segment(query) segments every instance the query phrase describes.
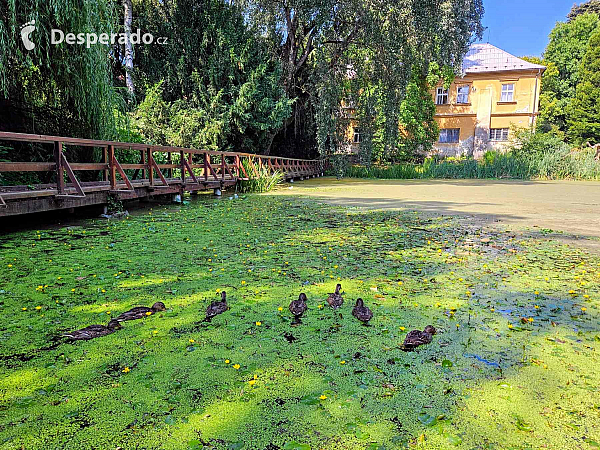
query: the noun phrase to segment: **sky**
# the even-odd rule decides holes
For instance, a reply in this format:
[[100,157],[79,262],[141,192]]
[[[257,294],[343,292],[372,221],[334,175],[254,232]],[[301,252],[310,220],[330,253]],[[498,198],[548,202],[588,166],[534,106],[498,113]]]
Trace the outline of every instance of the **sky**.
[[574,3],[582,3],[586,0],[484,0],[485,14],[483,20],[483,24],[486,28],[482,42],[488,42],[516,56],[541,56],[548,41],[548,36],[557,21],[566,21],[566,17]]

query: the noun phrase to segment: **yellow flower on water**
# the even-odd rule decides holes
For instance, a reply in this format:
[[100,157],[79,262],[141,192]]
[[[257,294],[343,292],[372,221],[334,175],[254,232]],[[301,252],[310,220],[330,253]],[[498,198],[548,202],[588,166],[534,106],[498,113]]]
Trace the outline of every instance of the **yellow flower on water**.
[[585,307],[581,307],[581,311],[584,312],[588,309]]
[[338,265],[334,265],[334,269],[337,269],[338,267]]
[[586,294],[582,296],[586,299],[589,299],[590,297],[590,296]]
[[405,327],[401,326],[398,328],[402,331],[405,331]]
[[569,290],[569,292],[568,293],[572,295],[576,293],[575,292],[574,290]]
[[75,291],[74,287],[72,290],[71,288],[71,292],[75,292]]
[[129,367],[125,367],[122,371],[124,373],[129,373],[130,371]]
[[495,308],[492,308],[490,309],[492,313],[493,312],[495,311]]
[[440,304],[439,302],[435,304],[436,307],[440,307],[441,306],[441,302]]
[[534,305],[535,310],[536,309],[539,309],[541,307],[538,305]]
[[229,358],[228,360],[227,358],[225,361],[225,364],[229,364],[230,362]]
[[238,364],[234,364],[233,367],[234,369],[239,370],[241,366]]
[[327,399],[327,396],[323,395],[322,395],[318,398],[321,400],[323,400]]
[[27,307],[23,307],[22,310],[22,311],[26,311],[27,309]]
[[457,329],[460,328],[460,324],[457,323],[456,326]]
[[255,326],[261,326],[262,324],[262,322],[258,321],[254,323],[257,325]]
[[325,306],[323,304],[319,304],[318,307],[318,309],[321,309]]
[[535,291],[534,293],[535,295],[539,295],[539,291]]
[[258,380],[253,379],[249,381],[248,380],[248,384],[251,386],[253,386],[256,382]]
[[107,291],[104,289],[102,289],[101,292],[104,293]]
[[242,280],[241,283],[243,285],[247,284],[246,283],[246,281]]
[[42,308],[42,306],[36,306],[35,310],[36,309],[37,310],[41,310]]
[[196,341],[193,339],[189,339],[189,343],[192,344]]
[[508,324],[508,328],[511,329],[513,328],[513,325],[512,324]]
[[12,268],[14,266],[12,264],[8,264],[8,268]]
[[341,360],[343,361],[339,361],[341,362],[339,363],[343,365],[347,363],[346,362],[345,360]]
[[527,321],[531,323],[535,320],[532,318],[528,318]]
[[153,330],[153,334],[158,334],[158,331],[157,330]]
[[283,309],[284,308],[280,307],[279,306],[278,311],[282,312],[280,311],[283,311]]
[[146,311],[146,316],[149,316],[153,314],[151,313],[153,312],[149,311],[147,313]]
[[399,285],[403,285],[403,282],[402,281],[398,281],[397,284]]

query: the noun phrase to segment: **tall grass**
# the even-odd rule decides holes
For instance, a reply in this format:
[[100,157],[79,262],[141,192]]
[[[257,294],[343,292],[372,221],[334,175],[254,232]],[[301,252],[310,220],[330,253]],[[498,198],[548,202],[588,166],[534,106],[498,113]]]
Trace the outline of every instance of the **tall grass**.
[[271,172],[268,168],[264,167],[256,168],[257,173],[254,172],[247,160],[243,160],[242,163],[244,167],[245,171],[248,175],[248,180],[240,180],[240,191],[244,193],[262,193],[271,191],[274,187],[284,179],[284,174],[279,171]]
[[528,155],[514,153],[516,152],[501,153],[493,151],[487,152],[482,160],[477,160],[470,158],[448,158],[444,160],[427,159],[421,164],[408,163],[386,166],[350,166],[345,173],[345,177],[385,179],[498,179],[502,178],[523,179],[562,179],[585,180],[600,180],[600,162],[594,160],[594,153],[591,149],[571,150],[566,146],[562,146],[554,151]]

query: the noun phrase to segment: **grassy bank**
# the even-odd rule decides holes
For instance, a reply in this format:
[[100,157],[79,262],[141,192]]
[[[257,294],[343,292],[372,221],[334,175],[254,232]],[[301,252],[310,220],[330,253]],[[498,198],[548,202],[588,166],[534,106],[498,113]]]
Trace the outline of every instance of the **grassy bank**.
[[392,179],[482,179],[503,178],[526,179],[545,179],[600,180],[600,162],[594,160],[594,152],[590,149],[574,152],[567,149],[560,149],[555,152],[551,152],[529,156],[510,153],[487,152],[482,160],[477,160],[466,158],[449,158],[442,160],[427,159],[423,164],[415,164],[409,163],[387,166],[351,166],[346,169],[345,176],[359,178]]
[[[246,449],[517,448],[592,448],[600,442],[598,385],[600,259],[568,246],[543,239],[467,229],[451,217],[423,218],[414,213],[344,210],[292,198],[253,195],[237,200],[198,200],[185,205],[156,208],[121,221],[88,220],[77,226],[16,233],[0,237],[0,449],[94,449],[99,448]],[[123,329],[101,339],[71,344],[53,340],[62,332],[106,321],[135,305],[148,305],[163,300],[168,311],[125,324]],[[433,343],[410,354],[398,348],[409,330],[431,324],[440,330]],[[307,292],[310,308],[301,325],[292,327],[287,305],[301,292]],[[225,289],[232,309],[209,323],[203,322],[205,307]],[[352,301],[361,296],[376,314],[369,327],[361,326],[350,314]],[[339,281],[347,298],[339,316],[327,308],[324,299]]]

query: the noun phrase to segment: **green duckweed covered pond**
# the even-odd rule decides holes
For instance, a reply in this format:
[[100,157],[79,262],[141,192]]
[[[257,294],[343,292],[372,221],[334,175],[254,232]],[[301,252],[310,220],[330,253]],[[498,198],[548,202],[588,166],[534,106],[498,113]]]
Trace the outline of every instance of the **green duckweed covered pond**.
[[[0,449],[373,449],[418,448],[427,449],[583,449],[600,447],[600,387],[599,352],[600,258],[545,238],[481,229],[453,217],[421,217],[419,213],[343,209],[289,197],[249,196],[232,201],[202,200],[148,210],[120,221],[88,220],[76,226],[18,232],[0,237]],[[149,305],[163,300],[168,310],[138,321],[124,322],[124,328],[104,338],[71,344],[58,339],[62,332],[104,322],[135,305]],[[408,354],[399,348],[409,330],[430,324],[439,330],[432,343]],[[209,323],[203,321],[206,307],[221,291],[226,289],[231,309]],[[309,296],[309,310],[301,325],[292,326],[288,305],[302,291]],[[361,296],[375,313],[370,326],[363,326],[351,316],[351,304]],[[330,310],[324,300],[340,281],[346,301],[339,315]]]

